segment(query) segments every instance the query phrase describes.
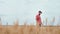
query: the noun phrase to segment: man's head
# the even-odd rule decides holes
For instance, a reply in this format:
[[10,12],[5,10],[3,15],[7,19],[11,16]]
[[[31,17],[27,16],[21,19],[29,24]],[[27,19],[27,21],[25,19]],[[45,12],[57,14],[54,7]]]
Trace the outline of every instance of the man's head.
[[39,15],[42,14],[41,10],[40,12],[39,10]]

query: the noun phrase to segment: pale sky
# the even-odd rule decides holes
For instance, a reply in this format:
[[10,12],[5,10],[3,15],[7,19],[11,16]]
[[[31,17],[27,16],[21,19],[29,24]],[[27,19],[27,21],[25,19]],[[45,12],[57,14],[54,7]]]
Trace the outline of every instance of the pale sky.
[[[8,21],[9,25],[12,25],[17,18],[19,20],[19,24],[24,24],[24,22],[27,22],[27,24],[32,24],[30,23],[36,24],[35,17],[35,16],[40,9],[42,12],[43,12],[41,16],[43,22],[44,19],[44,23],[42,24],[46,25],[45,17],[46,18],[48,18],[48,25],[52,25],[50,24],[56,25],[60,25],[60,20],[59,22],[60,18],[60,0],[0,0],[0,16],[2,20],[3,25],[7,25],[6,24]],[[51,21],[54,16],[55,16],[56,20],[53,24]]]

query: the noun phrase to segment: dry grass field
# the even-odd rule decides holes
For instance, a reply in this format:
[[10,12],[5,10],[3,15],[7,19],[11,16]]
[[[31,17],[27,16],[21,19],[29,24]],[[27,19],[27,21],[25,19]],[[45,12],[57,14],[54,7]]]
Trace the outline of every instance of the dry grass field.
[[[29,25],[26,25],[26,23],[23,25],[18,25],[18,21],[16,21],[14,25],[8,25],[8,22],[7,25],[1,25],[0,23],[0,34],[60,34],[60,26],[42,26],[44,25],[40,26],[42,27],[38,26],[38,24],[34,25],[33,24]],[[47,21],[47,20],[46,19],[46,21]]]
[[15,25],[11,26],[13,25],[4,26],[0,25],[0,34],[60,34],[60,26],[42,26],[42,27],[31,25],[21,25],[19,26],[20,25]]

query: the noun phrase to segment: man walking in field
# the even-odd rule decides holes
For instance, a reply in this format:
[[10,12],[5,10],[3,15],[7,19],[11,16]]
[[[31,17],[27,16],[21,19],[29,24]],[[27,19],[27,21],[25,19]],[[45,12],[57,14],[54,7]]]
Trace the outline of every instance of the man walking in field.
[[38,14],[36,16],[36,21],[39,26],[41,26],[42,23],[40,15],[43,13],[40,11],[38,11]]

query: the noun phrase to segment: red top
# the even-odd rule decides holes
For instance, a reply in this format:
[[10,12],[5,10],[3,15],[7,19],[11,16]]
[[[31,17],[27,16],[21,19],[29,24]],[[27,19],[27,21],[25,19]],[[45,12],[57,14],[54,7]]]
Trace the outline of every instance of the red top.
[[41,22],[41,18],[39,14],[37,15],[36,16],[36,20],[38,24],[39,24],[43,23]]

